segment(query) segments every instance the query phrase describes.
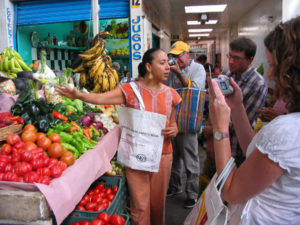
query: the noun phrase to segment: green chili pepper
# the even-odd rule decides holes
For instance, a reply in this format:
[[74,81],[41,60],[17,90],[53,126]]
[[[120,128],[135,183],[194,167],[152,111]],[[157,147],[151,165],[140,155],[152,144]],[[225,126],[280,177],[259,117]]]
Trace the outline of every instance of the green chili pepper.
[[71,142],[73,138],[72,135],[69,134],[65,132],[61,131],[60,133],[59,131],[60,138],[61,136],[61,141],[66,143],[70,143]]
[[53,128],[49,128],[47,134],[47,136],[52,135],[50,134],[55,133]]
[[74,157],[77,159],[80,155],[80,154],[76,148],[70,144],[62,142],[61,145],[65,147],[66,147],[67,150],[73,153]]
[[87,150],[82,142],[81,142],[76,139],[72,139],[71,143],[75,148],[76,146],[76,148],[79,152],[81,154],[85,153]]

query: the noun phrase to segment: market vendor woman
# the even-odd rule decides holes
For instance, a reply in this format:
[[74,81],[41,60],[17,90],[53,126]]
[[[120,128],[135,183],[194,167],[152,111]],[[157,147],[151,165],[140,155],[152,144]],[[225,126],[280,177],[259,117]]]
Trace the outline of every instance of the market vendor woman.
[[[173,89],[163,84],[168,77],[170,70],[168,63],[168,58],[166,53],[160,49],[153,48],[146,51],[138,68],[139,72],[139,76],[144,78],[135,82],[142,96],[145,106],[144,110],[162,114],[167,116],[167,127],[161,130],[164,137],[164,142],[159,171],[155,173],[126,168],[126,174],[130,195],[130,206],[132,222],[133,225],[165,225],[165,205],[166,195],[170,177],[172,162],[172,150],[171,139],[177,135],[178,131],[175,119],[176,105],[180,103],[181,99],[177,92]],[[110,92],[102,93],[81,93],[74,89],[64,86],[57,87],[58,93],[72,99],[77,98],[89,103],[100,105],[107,104],[124,104],[128,107],[139,109],[139,102],[134,93],[129,83],[124,83]]]

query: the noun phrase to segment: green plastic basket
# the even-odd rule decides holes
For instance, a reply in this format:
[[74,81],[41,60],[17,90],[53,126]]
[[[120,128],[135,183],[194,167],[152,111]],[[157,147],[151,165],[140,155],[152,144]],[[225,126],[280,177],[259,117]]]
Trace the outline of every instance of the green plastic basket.
[[[91,222],[94,218],[89,217],[77,216],[75,217],[74,215],[72,218],[71,216],[68,220],[68,223],[64,223],[62,224],[66,224],[70,225],[75,222],[79,222],[85,220]],[[118,214],[120,215],[124,218],[126,222],[125,221],[125,225],[130,225],[130,216],[127,214]]]
[[91,220],[97,217],[101,212],[105,212],[106,211],[110,216],[114,214],[121,214],[125,209],[128,203],[129,197],[129,195],[125,176],[108,176],[104,175],[99,178],[91,185],[89,189],[93,189],[97,184],[102,183],[103,183],[105,188],[113,188],[113,186],[118,185],[119,187],[114,199],[106,210],[104,209],[100,211],[95,212],[87,211],[76,210],[76,209],[64,220],[63,225],[67,225],[71,224],[70,220],[74,217],[81,217],[90,218]]

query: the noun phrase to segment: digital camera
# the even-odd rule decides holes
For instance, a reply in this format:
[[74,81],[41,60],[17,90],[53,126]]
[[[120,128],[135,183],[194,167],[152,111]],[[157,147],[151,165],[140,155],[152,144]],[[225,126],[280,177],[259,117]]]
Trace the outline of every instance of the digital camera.
[[170,55],[167,57],[169,58],[168,61],[169,66],[172,66],[176,64],[175,61],[176,58],[174,56]]
[[230,85],[229,77],[217,77],[219,78],[214,78],[217,82],[224,96],[230,95],[234,93],[234,90],[231,84]]

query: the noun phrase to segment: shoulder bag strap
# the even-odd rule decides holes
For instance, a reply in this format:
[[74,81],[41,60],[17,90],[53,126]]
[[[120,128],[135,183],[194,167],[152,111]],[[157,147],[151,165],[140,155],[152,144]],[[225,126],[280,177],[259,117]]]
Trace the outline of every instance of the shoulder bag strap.
[[235,166],[235,161],[233,157],[231,157],[229,161],[227,163],[225,167],[222,171],[220,175],[217,178],[216,182],[216,186],[218,186],[220,183],[219,191],[221,191],[228,177],[232,170]]
[[137,97],[140,104],[140,110],[144,111],[145,110],[145,106],[143,100],[136,84],[134,83],[136,82],[131,82],[128,84],[130,84],[136,96]]

